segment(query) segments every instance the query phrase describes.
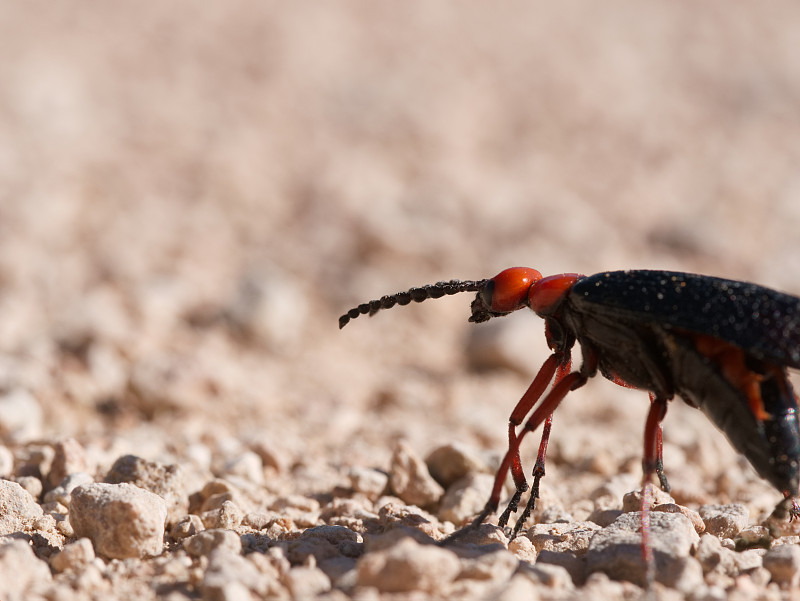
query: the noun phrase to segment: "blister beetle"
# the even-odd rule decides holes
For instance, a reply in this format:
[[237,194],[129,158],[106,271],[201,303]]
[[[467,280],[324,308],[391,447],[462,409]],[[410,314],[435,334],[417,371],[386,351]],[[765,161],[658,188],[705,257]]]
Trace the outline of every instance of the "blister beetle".
[[[726,435],[733,447],[747,458],[757,473],[781,492],[793,518],[800,514],[800,508],[794,500],[800,483],[800,437],[796,400],[786,368],[800,368],[800,298],[753,284],[681,272],[638,270],[602,272],[594,275],[562,274],[545,277],[532,268],[512,267],[487,280],[438,282],[359,305],[339,318],[340,328],[359,315],[461,292],[478,292],[471,305],[470,322],[479,323],[528,307],[545,320],[545,339],[552,352],[509,417],[509,447],[497,472],[491,496],[473,525],[478,525],[498,508],[504,479],[510,469],[517,489],[499,523],[504,526],[528,486],[520,464],[519,448],[524,435],[545,424],[536,465],[531,497],[512,534],[516,534],[533,507],[542,475],[551,415],[569,391],[579,388],[598,373],[620,385],[649,391],[651,403],[644,430],[643,487],[656,473],[664,489],[669,487],[663,472],[661,452],[661,424],[669,400],[676,396],[702,411]],[[643,548],[647,556],[647,495],[643,494],[642,520]],[[582,352],[582,364],[579,370],[571,371],[571,350],[577,342]]]

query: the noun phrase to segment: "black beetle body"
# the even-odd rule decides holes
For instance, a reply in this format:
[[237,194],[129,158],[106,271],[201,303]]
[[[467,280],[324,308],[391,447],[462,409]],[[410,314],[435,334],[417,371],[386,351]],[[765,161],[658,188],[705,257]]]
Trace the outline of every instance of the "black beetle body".
[[[747,458],[758,474],[781,491],[792,518],[800,517],[800,505],[793,499],[800,485],[800,432],[797,403],[786,368],[800,368],[800,298],[754,284],[680,272],[639,270],[604,272],[590,276],[563,274],[545,277],[532,268],[512,267],[487,280],[441,282],[363,303],[340,317],[340,328],[360,315],[431,298],[468,291],[476,292],[469,321],[479,323],[528,307],[545,320],[545,336],[552,353],[509,417],[509,446],[496,475],[490,499],[472,524],[476,527],[497,509],[506,475],[511,470],[517,490],[498,522],[503,527],[528,487],[520,462],[519,448],[524,435],[545,424],[534,471],[533,487],[528,504],[512,532],[515,536],[533,508],[544,466],[552,413],[569,392],[582,386],[598,372],[618,384],[648,391],[652,399],[644,430],[643,488],[655,472],[665,490],[669,488],[662,469],[661,424],[669,400],[676,396],[699,409],[726,435],[733,447]],[[655,565],[647,540],[649,517],[649,496],[642,495],[642,548],[650,582]],[[577,342],[584,358],[580,370],[571,371],[571,350]]]

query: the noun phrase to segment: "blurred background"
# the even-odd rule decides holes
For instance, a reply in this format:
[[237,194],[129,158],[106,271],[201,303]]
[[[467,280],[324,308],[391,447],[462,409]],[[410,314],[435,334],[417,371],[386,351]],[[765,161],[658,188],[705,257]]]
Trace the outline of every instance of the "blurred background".
[[[212,445],[266,443],[286,464],[337,461],[386,465],[394,439],[405,438],[421,453],[453,439],[501,451],[508,413],[547,353],[540,320],[523,314],[497,325],[500,357],[472,367],[468,295],[360,319],[339,332],[336,317],[360,302],[440,279],[484,279],[511,265],[528,265],[548,274],[626,268],[678,269],[744,279],[800,294],[800,10],[796,3],[587,2],[411,3],[365,0],[343,3],[246,1],[125,4],[83,1],[61,5],[37,1],[5,4],[0,11],[0,401],[0,434],[7,443],[74,435],[87,445],[143,454],[181,453],[199,441]],[[597,454],[598,449],[638,457],[646,396],[598,382],[575,394],[554,427],[555,458]],[[683,428],[669,428],[664,439],[687,445]],[[710,435],[714,449],[726,447],[722,436]],[[687,424],[705,421],[690,411]]]

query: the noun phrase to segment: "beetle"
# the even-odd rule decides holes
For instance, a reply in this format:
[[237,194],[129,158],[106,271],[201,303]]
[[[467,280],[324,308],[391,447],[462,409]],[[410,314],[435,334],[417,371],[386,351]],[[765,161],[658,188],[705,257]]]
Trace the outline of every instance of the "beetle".
[[[411,289],[357,306],[339,318],[340,329],[359,315],[372,315],[380,310],[462,292],[476,292],[469,321],[478,324],[528,307],[544,320],[546,341],[551,353],[512,412],[508,427],[509,447],[496,474],[490,498],[472,525],[477,526],[498,509],[504,481],[510,469],[517,489],[498,523],[503,528],[528,486],[520,461],[519,448],[523,437],[545,423],[533,476],[533,488],[529,501],[510,536],[515,536],[533,508],[544,466],[552,414],[569,392],[581,387],[598,373],[619,385],[648,391],[651,402],[644,429],[643,490],[656,473],[663,489],[670,490],[663,470],[661,425],[669,401],[676,397],[701,410],[726,436],[733,447],[746,457],[759,476],[771,483],[785,498],[779,505],[788,506],[791,519],[800,515],[800,505],[794,500],[800,484],[800,433],[796,398],[786,369],[800,369],[800,298],[751,283],[689,273],[646,270],[608,271],[589,276],[567,273],[544,277],[535,269],[514,266],[489,279],[470,281],[453,280]],[[648,494],[642,494],[643,554],[652,567],[652,554],[647,543]],[[578,344],[583,360],[578,370],[571,370],[572,348]]]

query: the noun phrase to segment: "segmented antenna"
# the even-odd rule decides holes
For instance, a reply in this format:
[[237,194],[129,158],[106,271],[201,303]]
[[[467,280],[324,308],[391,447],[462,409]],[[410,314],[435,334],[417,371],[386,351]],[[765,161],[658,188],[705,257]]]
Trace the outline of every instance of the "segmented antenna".
[[352,319],[364,314],[373,315],[380,310],[390,308],[396,305],[406,306],[411,302],[421,302],[430,298],[434,299],[463,292],[476,292],[481,290],[488,280],[472,281],[451,280],[438,282],[435,284],[412,288],[407,291],[385,296],[362,304],[350,310],[339,318],[339,329],[343,328]]

